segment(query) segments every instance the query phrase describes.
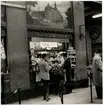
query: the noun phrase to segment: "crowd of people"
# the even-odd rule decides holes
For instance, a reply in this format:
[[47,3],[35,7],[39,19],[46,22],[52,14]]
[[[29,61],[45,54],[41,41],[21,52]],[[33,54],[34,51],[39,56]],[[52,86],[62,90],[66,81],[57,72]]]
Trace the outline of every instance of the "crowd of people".
[[[34,62],[31,62],[35,65],[36,64],[38,65],[38,69],[36,69],[34,67],[35,72],[37,70],[37,74],[36,77],[37,81],[42,81],[44,85],[45,90],[44,93],[44,100],[49,100],[49,98],[47,98],[49,93],[49,87],[50,77],[50,73],[57,76],[57,75],[61,75],[63,78],[59,78],[60,76],[58,78],[58,82],[56,78],[55,81],[59,84],[62,79],[66,82],[69,83],[71,82],[71,66],[70,59],[68,58],[66,53],[61,53],[63,54],[58,54],[54,56],[50,56],[50,54],[38,54],[36,58],[38,59],[33,60],[33,57],[32,60]],[[89,62],[88,67],[88,75],[89,75],[91,71],[93,74],[93,83],[96,89],[97,97],[100,99],[102,99],[102,69],[103,71],[102,62],[102,52],[101,50],[97,50],[99,51],[95,53],[93,58],[92,61],[93,62]]]
[[[32,61],[32,65],[34,65],[34,66],[33,70],[36,71],[36,80],[37,82],[40,81],[43,83],[44,87],[44,100],[48,100],[47,101],[50,99],[49,96],[49,83],[51,79],[55,81],[53,82],[56,82],[58,85],[59,86],[61,80],[65,80],[64,81],[69,83],[71,80],[70,76],[71,66],[69,58],[68,58],[66,53],[58,54],[50,56],[50,54],[43,53],[45,54],[37,54],[37,56],[35,57],[33,56],[31,57]],[[52,76],[53,74],[53,78]]]
[[[56,79],[53,80],[57,80],[57,84],[60,84],[60,80],[62,80],[66,82],[66,83],[70,83],[71,81],[71,65],[69,57],[67,57],[67,53],[58,54],[52,55],[44,53],[45,54],[34,54],[34,50],[32,53],[31,51],[31,58],[33,69],[36,73],[36,80],[37,82],[42,81],[42,82],[44,85],[44,100],[48,101],[50,99],[49,96],[49,87],[50,77],[50,73],[54,75],[56,75]],[[96,89],[97,97],[100,99],[102,99],[102,71],[103,69],[102,62],[103,64],[102,59],[102,50],[98,50],[94,55],[93,60],[92,58],[92,62],[89,62],[88,67],[88,73],[89,71],[88,75],[89,75],[91,71],[93,74],[93,83]],[[1,44],[1,60],[3,61],[5,58],[5,54],[3,46]],[[3,69],[0,70],[3,71]],[[1,63],[2,65],[2,62]]]

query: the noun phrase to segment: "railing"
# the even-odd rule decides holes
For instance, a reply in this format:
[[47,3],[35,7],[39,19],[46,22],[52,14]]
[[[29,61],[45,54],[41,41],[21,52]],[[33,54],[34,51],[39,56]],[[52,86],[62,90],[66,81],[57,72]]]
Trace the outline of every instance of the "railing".
[[[13,93],[9,95],[5,98],[3,96],[4,99],[1,100],[1,103],[5,102],[11,97],[15,94],[19,95],[18,96],[18,101],[20,105],[21,103],[21,89],[19,87],[18,89],[13,92]],[[63,94],[64,94],[66,89],[65,87],[65,83],[62,79],[59,86],[59,96],[61,100],[62,105],[64,103]],[[91,99],[91,103],[93,103],[93,99],[92,90],[92,81],[93,75],[91,71],[91,69],[89,74],[90,84],[90,93]],[[4,80],[3,78],[3,82],[2,80],[3,84],[1,84],[4,86],[3,83],[4,84]],[[2,91],[4,92],[4,90]],[[3,88],[3,89],[4,89],[5,88]],[[4,94],[5,93],[3,93],[3,94]]]
[[20,92],[21,94],[21,89],[19,87],[18,89],[13,92],[13,93],[9,95],[5,98],[1,100],[1,104],[2,103],[4,102],[5,104],[5,100],[6,101],[15,94],[17,93],[18,95],[18,100],[20,105],[21,103],[21,96]]
[[90,89],[91,99],[91,103],[93,103],[93,99],[92,90],[92,82],[93,78],[93,74],[90,70],[89,79],[90,77]]

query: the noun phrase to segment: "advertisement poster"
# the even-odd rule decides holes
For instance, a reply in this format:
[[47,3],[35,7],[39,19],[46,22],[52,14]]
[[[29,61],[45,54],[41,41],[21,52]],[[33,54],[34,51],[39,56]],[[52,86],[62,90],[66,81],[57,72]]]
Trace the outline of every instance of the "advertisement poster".
[[71,2],[69,1],[55,1],[57,2],[53,1],[30,1],[26,2],[27,18],[27,24],[31,25],[40,26],[51,28],[60,28],[58,29],[71,28],[72,26],[71,27],[72,23],[72,17],[71,6]]

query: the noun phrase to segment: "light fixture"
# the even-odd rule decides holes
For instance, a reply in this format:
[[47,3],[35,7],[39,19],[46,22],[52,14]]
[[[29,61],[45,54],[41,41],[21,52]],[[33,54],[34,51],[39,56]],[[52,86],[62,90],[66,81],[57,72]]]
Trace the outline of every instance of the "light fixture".
[[92,18],[97,18],[102,17],[102,13],[94,15],[93,14]]

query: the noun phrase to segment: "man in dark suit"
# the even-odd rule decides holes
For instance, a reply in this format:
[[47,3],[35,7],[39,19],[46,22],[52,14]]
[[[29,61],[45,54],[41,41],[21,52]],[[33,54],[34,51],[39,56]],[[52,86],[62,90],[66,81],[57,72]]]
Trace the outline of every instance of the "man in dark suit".
[[66,75],[66,81],[67,87],[70,89],[66,89],[70,92],[72,92],[71,81],[71,65],[69,57],[67,57],[67,53],[63,53],[63,56],[65,60],[63,66],[64,71],[65,69]]

